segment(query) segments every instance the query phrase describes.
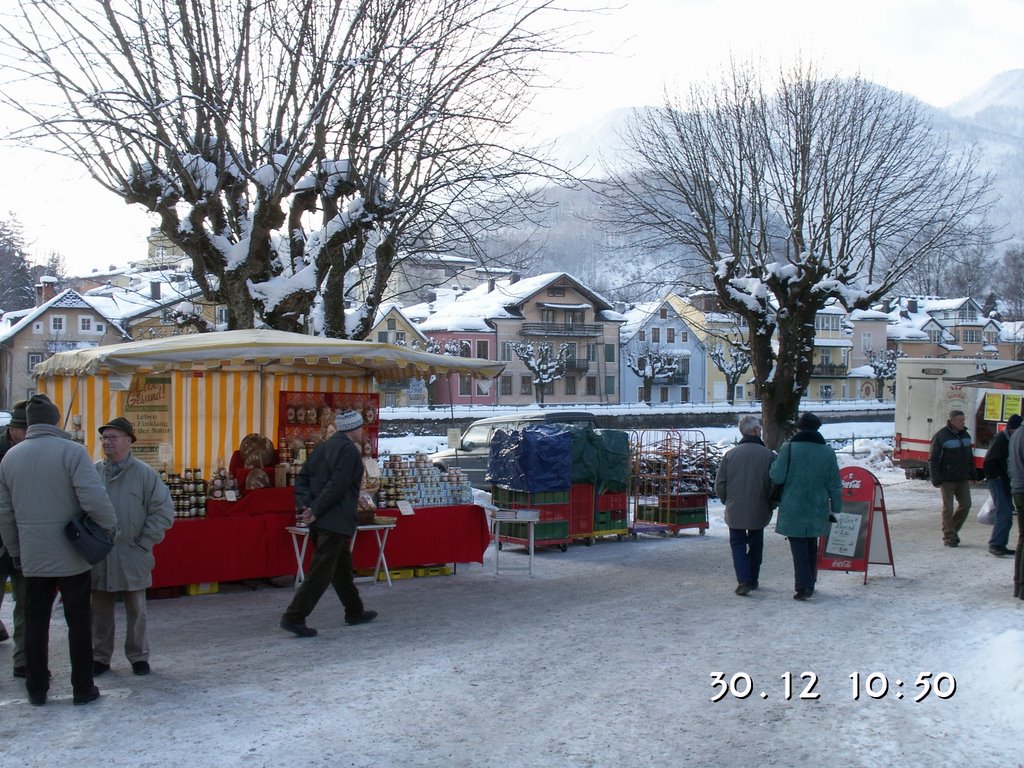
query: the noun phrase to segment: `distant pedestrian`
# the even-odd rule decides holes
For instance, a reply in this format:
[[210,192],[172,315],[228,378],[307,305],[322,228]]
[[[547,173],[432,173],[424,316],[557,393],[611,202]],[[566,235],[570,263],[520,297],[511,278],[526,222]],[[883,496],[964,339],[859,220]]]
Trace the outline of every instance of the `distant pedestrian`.
[[[0,535],[0,607],[3,601],[6,581],[10,578],[14,600],[12,629],[11,634],[0,620],[0,642],[6,641],[13,635],[14,648],[12,656],[14,677],[25,677],[24,656],[24,584],[20,571],[14,568],[13,560],[7,551]],[[20,400],[12,406],[10,421],[0,437],[0,461],[13,446],[24,440],[27,428],[26,411],[27,400]]]
[[364,469],[359,445],[362,438],[363,417],[358,411],[344,410],[335,415],[336,433],[313,450],[296,479],[295,489],[296,507],[300,520],[309,525],[314,550],[311,565],[280,621],[280,627],[300,637],[313,637],[318,631],[307,625],[306,620],[328,587],[332,586],[343,605],[347,624],[360,624],[373,620],[378,613],[365,609],[352,575],[351,540],[356,531],[358,498]]
[[146,591],[152,584],[152,571],[155,564],[153,549],[174,521],[174,507],[170,492],[155,470],[132,455],[131,446],[136,440],[132,423],[124,417],[116,417],[98,428],[105,458],[95,465],[116,511],[120,533],[110,554],[92,568],[92,652],[94,676],[110,670],[115,638],[115,600],[119,595],[123,600],[126,618],[124,651],[135,675],[150,674]]
[[715,493],[725,506],[725,520],[729,528],[729,538],[737,584],[736,595],[746,595],[759,588],[759,574],[763,556],[764,529],[772,517],[772,507],[768,499],[771,483],[768,475],[775,453],[765,446],[761,438],[762,428],[760,420],[751,414],[739,419],[738,428],[742,437],[739,443],[725,453],[719,467],[715,482]]
[[1010,438],[1008,448],[1008,465],[1011,493],[1017,520],[1017,526],[1018,534],[1014,565],[1014,597],[1024,600],[1024,428],[1018,428]]
[[933,486],[941,489],[942,509],[942,534],[944,545],[948,547],[956,547],[960,544],[959,532],[967,518],[971,507],[971,497],[970,482],[975,476],[972,438],[965,426],[965,413],[960,410],[951,410],[946,426],[936,432],[932,438],[930,448],[930,475]]
[[821,421],[814,413],[804,412],[796,423],[798,431],[789,442],[783,445],[768,475],[773,483],[784,484],[775,531],[788,538],[794,566],[795,593],[793,599],[806,600],[812,596],[815,588],[817,569],[818,539],[827,533],[830,521],[842,511],[842,489],[836,456],[819,432]]
[[1004,429],[997,433],[990,444],[983,463],[983,468],[995,513],[995,520],[988,544],[990,554],[1000,557],[1013,556],[1015,552],[1007,547],[1013,521],[1013,504],[1011,494],[1008,464],[1009,452],[1009,441],[1013,434],[1022,425],[1022,416],[1013,414],[1007,421]]
[[44,395],[34,395],[26,406],[28,428],[25,441],[13,447],[0,463],[0,532],[16,565],[25,575],[25,637],[26,687],[31,705],[45,705],[49,686],[48,646],[51,615],[56,593],[60,591],[67,628],[74,704],[86,704],[101,695],[93,680],[90,599],[91,565],[78,553],[63,531],[69,521],[83,511],[100,527],[116,535],[117,516],[85,447],[68,439],[68,434],[57,427],[61,417],[58,408]]

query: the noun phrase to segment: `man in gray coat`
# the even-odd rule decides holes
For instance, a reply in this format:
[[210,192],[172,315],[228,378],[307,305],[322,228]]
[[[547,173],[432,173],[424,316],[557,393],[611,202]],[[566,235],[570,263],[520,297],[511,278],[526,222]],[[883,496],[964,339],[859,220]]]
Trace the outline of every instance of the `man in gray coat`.
[[25,440],[12,448],[0,463],[0,533],[16,565],[24,576],[26,606],[24,644],[26,668],[26,687],[31,705],[45,705],[49,686],[48,657],[49,628],[53,604],[58,589],[61,593],[68,634],[74,704],[84,704],[99,698],[100,692],[93,682],[90,603],[91,565],[78,553],[65,534],[64,527],[82,510],[100,527],[116,535],[117,517],[86,449],[59,428],[60,410],[44,395],[34,395],[26,406],[28,428]]
[[105,459],[95,464],[117,514],[120,533],[110,554],[92,568],[92,646],[94,675],[100,675],[109,670],[114,648],[115,629],[114,614],[116,596],[122,595],[126,614],[125,653],[135,675],[150,674],[146,605],[146,589],[152,585],[153,549],[174,521],[174,508],[169,489],[153,469],[133,456],[131,446],[136,440],[132,423],[124,417],[117,417],[99,427]]
[[746,415],[739,420],[738,427],[742,437],[740,443],[725,453],[716,476],[715,493],[725,505],[725,520],[729,528],[733,562],[738,584],[735,590],[737,595],[746,595],[759,586],[759,572],[762,561],[764,530],[773,515],[768,497],[771,484],[768,475],[775,453],[766,447],[761,438],[762,425],[755,416]]

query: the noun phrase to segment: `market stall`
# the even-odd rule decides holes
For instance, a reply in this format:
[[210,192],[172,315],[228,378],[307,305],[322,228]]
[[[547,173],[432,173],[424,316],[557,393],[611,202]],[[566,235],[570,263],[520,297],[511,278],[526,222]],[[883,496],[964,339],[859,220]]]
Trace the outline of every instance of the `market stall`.
[[[386,344],[332,339],[268,330],[245,330],[183,336],[61,352],[36,366],[37,389],[55,401],[65,418],[64,427],[98,459],[102,456],[97,427],[120,414],[133,421],[138,439],[133,449],[136,456],[171,478],[184,501],[183,514],[156,551],[155,585],[189,584],[295,574],[296,567],[286,526],[294,522],[294,501],[287,483],[288,467],[295,467],[310,449],[332,432],[333,413],[340,408],[360,409],[367,424],[363,448],[367,457],[376,457],[378,381],[459,374],[489,380],[502,371],[502,363],[426,353]],[[481,561],[474,548],[442,547],[441,543],[477,538],[488,530],[482,509],[474,506],[469,514],[455,507],[438,506],[403,518],[388,545],[389,564]],[[272,443],[274,467],[245,466],[226,477],[244,439],[254,436]],[[261,483],[246,489],[247,472],[268,469]],[[239,501],[215,500],[214,484],[225,478],[223,500],[241,493]]]

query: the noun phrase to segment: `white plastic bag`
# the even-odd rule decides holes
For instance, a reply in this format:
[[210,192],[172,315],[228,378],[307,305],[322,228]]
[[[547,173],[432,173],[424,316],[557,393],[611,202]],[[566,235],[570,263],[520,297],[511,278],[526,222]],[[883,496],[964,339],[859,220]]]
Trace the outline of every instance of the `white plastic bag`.
[[994,525],[995,519],[995,506],[990,496],[981,507],[978,513],[978,522],[987,525]]

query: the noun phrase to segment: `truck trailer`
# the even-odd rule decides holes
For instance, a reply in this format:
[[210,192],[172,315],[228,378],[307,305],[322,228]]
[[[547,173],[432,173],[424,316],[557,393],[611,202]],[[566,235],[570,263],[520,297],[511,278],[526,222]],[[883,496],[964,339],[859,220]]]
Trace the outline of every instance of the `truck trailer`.
[[970,377],[1014,365],[1019,365],[1019,361],[931,358],[902,358],[897,361],[895,401],[895,423],[894,462],[905,470],[907,477],[928,478],[931,437],[946,424],[950,410],[962,410],[966,417],[966,426],[974,441],[974,463],[980,480],[984,457],[990,442],[1012,414],[1021,414],[1024,389],[1012,389],[1009,384],[965,381]]

